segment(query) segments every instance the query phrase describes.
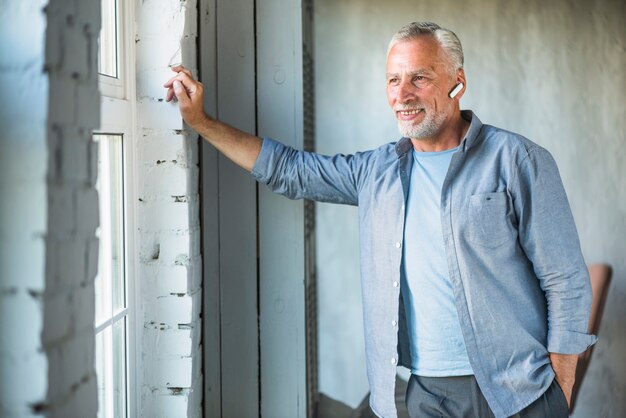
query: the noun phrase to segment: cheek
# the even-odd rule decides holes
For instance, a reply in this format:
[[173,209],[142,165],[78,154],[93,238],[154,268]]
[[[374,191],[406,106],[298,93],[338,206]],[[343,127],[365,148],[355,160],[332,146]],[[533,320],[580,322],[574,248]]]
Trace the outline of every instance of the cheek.
[[447,101],[444,97],[434,97],[432,100],[433,106],[436,111],[439,112],[443,111],[449,105],[448,100],[449,102],[449,98]]
[[453,107],[454,101],[450,98],[449,97],[447,93],[439,92],[438,94],[433,96],[432,101],[433,104],[438,111],[442,111],[449,108]]
[[396,99],[397,93],[395,88],[387,87],[386,92],[388,102],[392,107]]

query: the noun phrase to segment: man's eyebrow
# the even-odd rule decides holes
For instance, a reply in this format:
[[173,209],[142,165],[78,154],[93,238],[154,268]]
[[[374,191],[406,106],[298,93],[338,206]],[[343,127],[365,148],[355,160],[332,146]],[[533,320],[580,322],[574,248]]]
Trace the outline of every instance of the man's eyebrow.
[[420,69],[410,73],[412,75],[428,75],[433,73],[434,71],[431,69]]
[[[430,69],[420,69],[408,72],[408,75],[413,76],[419,76],[430,75],[434,72]],[[387,78],[400,75],[398,74],[400,73],[386,73]]]

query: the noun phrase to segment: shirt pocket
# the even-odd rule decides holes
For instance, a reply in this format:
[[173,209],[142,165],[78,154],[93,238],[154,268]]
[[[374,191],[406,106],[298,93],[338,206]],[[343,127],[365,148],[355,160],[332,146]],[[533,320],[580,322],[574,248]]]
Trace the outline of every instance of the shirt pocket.
[[496,192],[492,193],[487,193],[471,195],[469,201],[469,230],[470,240],[474,243],[484,247],[493,248],[501,245],[510,239],[511,231],[511,227],[508,217],[508,196],[506,192]]

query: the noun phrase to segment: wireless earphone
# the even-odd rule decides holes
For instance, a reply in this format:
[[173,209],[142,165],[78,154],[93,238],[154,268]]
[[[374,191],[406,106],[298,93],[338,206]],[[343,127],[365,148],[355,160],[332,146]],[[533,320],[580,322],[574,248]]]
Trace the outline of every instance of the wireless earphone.
[[464,86],[463,83],[459,83],[450,91],[449,96],[450,98],[454,98],[461,90]]

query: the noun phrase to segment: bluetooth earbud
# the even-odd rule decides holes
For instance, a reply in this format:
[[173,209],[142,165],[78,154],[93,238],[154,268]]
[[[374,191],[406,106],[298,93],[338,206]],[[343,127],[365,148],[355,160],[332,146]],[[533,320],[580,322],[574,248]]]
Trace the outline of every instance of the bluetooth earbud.
[[460,92],[464,85],[462,84],[464,83],[459,83],[450,91],[449,96],[451,98],[453,98]]

